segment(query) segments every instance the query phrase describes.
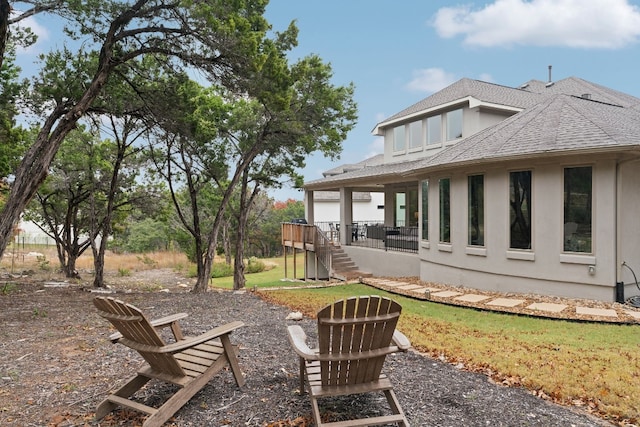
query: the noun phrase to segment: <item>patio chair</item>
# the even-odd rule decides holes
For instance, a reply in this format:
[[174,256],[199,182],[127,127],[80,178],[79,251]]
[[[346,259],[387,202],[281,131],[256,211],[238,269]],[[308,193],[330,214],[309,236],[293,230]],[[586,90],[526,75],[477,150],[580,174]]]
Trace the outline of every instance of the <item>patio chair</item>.
[[[386,424],[394,424],[405,427],[410,426],[394,392],[392,383],[386,375],[381,372],[386,356],[391,353],[408,350],[411,346],[409,340],[401,333],[395,329],[402,307],[390,299],[377,296],[364,296],[345,299],[325,307],[317,313],[318,335],[318,348],[314,349],[309,348],[306,335],[299,325],[288,326],[289,340],[300,359],[300,392],[304,393],[306,380],[311,401],[313,418],[317,427],[344,426],[364,426]],[[393,414],[346,421],[322,423],[318,403],[319,398],[366,393],[383,391]]]
[[[238,320],[215,328],[196,337],[184,337],[178,321],[187,316],[184,312],[151,321],[136,307],[110,297],[96,297],[93,302],[101,316],[110,321],[119,332],[113,334],[109,337],[113,343],[118,342],[138,352],[146,362],[130,380],[100,403],[96,410],[96,420],[102,418],[119,405],[151,415],[142,423],[144,427],[160,426],[164,423],[200,390],[220,371],[228,364],[235,378],[236,384],[240,387],[245,383],[236,356],[236,351],[229,338],[230,333],[244,324]],[[155,379],[174,384],[178,387],[177,391],[158,408],[145,405],[130,398],[151,379]],[[166,343],[158,332],[167,327],[171,329],[175,342]]]

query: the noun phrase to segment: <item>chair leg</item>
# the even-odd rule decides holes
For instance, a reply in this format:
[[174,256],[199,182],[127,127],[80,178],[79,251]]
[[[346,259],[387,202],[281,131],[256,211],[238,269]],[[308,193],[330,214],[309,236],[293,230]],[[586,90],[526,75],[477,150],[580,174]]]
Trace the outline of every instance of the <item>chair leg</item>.
[[[148,382],[150,378],[141,375],[137,375],[131,378],[128,382],[113,393],[109,394],[120,397],[127,398],[131,396]],[[108,397],[100,403],[96,410],[96,421],[101,419],[118,406],[118,405],[110,401],[109,401]]]
[[225,351],[225,354],[234,376],[236,383],[238,387],[242,387],[245,383],[245,379],[242,374],[240,367],[238,363],[237,355],[234,347],[231,343],[228,335],[226,334],[220,337],[221,342]]
[[410,427],[405,415],[399,403],[393,390],[391,389],[383,390],[393,413],[403,416],[403,421],[399,422],[399,427]]
[[318,403],[317,398],[311,396],[311,400],[312,414],[314,421],[316,427],[322,427],[322,425],[319,407]]
[[299,360],[299,366],[300,390],[300,394],[305,394],[305,383],[306,367],[305,365],[306,363],[304,358],[300,357]]
[[206,372],[195,378],[190,382],[171,396],[164,404],[157,409],[157,411],[147,418],[143,424],[143,427],[160,427],[183,406],[212,379],[215,375],[221,371],[227,362],[226,358],[220,357],[208,368]]

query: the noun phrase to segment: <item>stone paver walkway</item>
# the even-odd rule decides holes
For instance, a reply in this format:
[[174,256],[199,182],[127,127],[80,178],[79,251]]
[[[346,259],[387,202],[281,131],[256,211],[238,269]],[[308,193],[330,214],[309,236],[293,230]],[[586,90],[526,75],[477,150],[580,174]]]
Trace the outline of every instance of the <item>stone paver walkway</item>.
[[640,310],[630,306],[616,303],[603,303],[597,302],[588,305],[580,300],[559,303],[544,301],[542,296],[529,295],[507,296],[498,296],[494,293],[487,292],[486,294],[479,290],[468,290],[460,288],[451,289],[431,287],[400,281],[371,277],[360,279],[362,283],[391,292],[419,299],[503,312],[514,312],[536,316],[552,318],[625,323],[640,323]]

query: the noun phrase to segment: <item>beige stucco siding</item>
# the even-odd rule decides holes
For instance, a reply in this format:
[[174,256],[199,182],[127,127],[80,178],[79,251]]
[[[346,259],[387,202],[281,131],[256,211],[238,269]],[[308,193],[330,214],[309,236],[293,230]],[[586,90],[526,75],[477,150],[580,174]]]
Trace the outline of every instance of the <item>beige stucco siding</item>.
[[[618,256],[619,280],[627,284],[633,284],[635,280],[630,270],[622,266],[623,260],[635,273],[640,281],[640,159],[621,163],[619,167],[618,184],[620,209],[618,213]],[[639,291],[636,286],[626,286],[625,296],[638,295]]]
[[[451,174],[430,176],[429,212],[431,241],[422,243],[420,251],[421,265],[421,278],[425,280],[478,288],[518,292],[548,293],[557,295],[611,300],[616,280],[615,224],[613,220],[616,210],[616,161],[590,158],[577,158],[563,162],[546,163],[542,161],[511,165],[509,169],[499,167],[459,170]],[[563,184],[564,166],[591,165],[593,169],[593,253],[563,253]],[[514,250],[509,248],[509,171],[532,169],[532,250]],[[485,245],[481,247],[467,246],[467,177],[471,174],[485,174]],[[451,178],[451,245],[438,243],[439,217],[438,180],[443,177]]]

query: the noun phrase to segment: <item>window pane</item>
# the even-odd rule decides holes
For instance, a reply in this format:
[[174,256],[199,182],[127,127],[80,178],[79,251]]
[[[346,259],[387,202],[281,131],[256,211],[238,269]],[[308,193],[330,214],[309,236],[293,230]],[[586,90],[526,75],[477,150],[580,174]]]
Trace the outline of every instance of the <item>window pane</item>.
[[439,237],[440,242],[450,243],[450,181],[448,178],[439,180],[439,202],[440,214]]
[[426,180],[422,182],[422,240],[429,240],[428,225],[428,192],[429,182],[430,181]]
[[510,248],[517,249],[532,249],[531,234],[531,185],[532,171],[518,171],[510,173]]
[[462,108],[458,110],[452,111],[447,113],[447,140],[453,140],[462,137],[463,123],[463,115]]
[[418,122],[412,122],[410,125],[410,148],[417,148],[422,147],[423,143],[422,132],[422,122],[420,121]]
[[484,246],[484,176],[481,175],[468,176],[468,245]]
[[395,193],[395,226],[400,227],[405,226],[406,210],[406,196],[404,192]]
[[406,202],[407,206],[407,225],[411,227],[418,227],[418,223],[419,219],[418,214],[418,189],[411,189],[407,194],[407,198]]
[[592,167],[577,167],[575,168],[565,168],[564,173],[564,251],[575,252],[581,252],[592,253]]
[[433,144],[441,142],[442,129],[441,124],[441,115],[430,117],[427,120],[427,144]]
[[395,129],[394,130],[394,151],[401,151],[405,149],[405,129],[404,125],[393,128]]

